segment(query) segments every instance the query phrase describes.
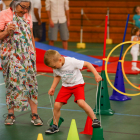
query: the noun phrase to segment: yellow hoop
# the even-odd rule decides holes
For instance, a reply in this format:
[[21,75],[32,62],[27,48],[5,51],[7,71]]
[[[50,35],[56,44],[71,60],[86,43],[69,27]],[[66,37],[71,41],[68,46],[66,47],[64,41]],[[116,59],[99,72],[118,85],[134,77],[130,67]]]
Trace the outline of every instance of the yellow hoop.
[[[120,46],[128,43],[135,43],[136,45],[136,43],[140,44],[139,42],[133,41],[129,41],[121,43],[114,47],[108,55],[106,59],[103,59],[106,61],[105,66],[105,71],[106,77],[108,81],[108,82],[112,88],[121,94],[129,96],[135,96],[140,95],[140,93],[132,94],[125,93],[115,88],[112,84],[108,76],[107,69],[107,64],[110,56],[114,50]],[[126,80],[128,81],[127,78]],[[133,45],[135,44],[131,44]]]
[[[131,48],[133,45],[135,45],[136,43],[133,44],[129,46],[124,53],[122,60],[120,62],[122,62],[121,64],[122,64],[122,71],[125,78],[130,85],[137,89],[140,90],[140,88],[136,86],[129,81],[129,79],[127,78],[124,70],[124,65],[123,64],[124,64],[124,58],[125,58],[127,52],[128,52],[129,49]],[[140,44],[140,42],[137,42],[137,44]],[[133,43],[133,42],[132,42]]]

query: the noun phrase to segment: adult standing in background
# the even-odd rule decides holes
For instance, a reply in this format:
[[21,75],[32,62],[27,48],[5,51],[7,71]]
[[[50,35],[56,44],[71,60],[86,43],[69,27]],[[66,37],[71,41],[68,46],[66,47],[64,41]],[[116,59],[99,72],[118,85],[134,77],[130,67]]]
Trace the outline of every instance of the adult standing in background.
[[35,40],[36,41],[40,41],[42,37],[42,30],[41,15],[41,8],[42,8],[41,4],[41,0],[31,0],[31,6],[32,4],[31,8],[31,12],[33,24],[33,33]]
[[68,26],[70,26],[69,9],[69,1],[67,0],[46,0],[46,8],[49,21],[49,28],[48,35],[49,41],[49,45],[53,46],[54,45],[54,41],[58,39],[57,38],[58,31],[59,29],[61,39],[62,41],[63,47],[66,51],[68,49],[68,45],[67,40],[69,39],[69,35]]
[[43,121],[42,121],[37,113],[38,97],[38,85],[36,77],[36,59],[35,44],[33,35],[32,30],[32,21],[31,16],[29,13],[31,8],[31,4],[30,0],[13,0],[10,5],[10,8],[1,12],[0,13],[0,40],[2,40],[1,53],[2,64],[4,81],[5,81],[6,93],[6,103],[8,110],[8,114],[6,118],[4,123],[7,125],[11,125],[15,122],[15,118],[14,111],[27,111],[30,104],[32,114],[31,115],[31,122],[35,125],[43,125]]
[[2,1],[3,0],[0,0],[0,10],[1,12],[3,8]]
[[6,8],[6,7],[5,3],[1,0],[0,1],[0,11],[7,9]]

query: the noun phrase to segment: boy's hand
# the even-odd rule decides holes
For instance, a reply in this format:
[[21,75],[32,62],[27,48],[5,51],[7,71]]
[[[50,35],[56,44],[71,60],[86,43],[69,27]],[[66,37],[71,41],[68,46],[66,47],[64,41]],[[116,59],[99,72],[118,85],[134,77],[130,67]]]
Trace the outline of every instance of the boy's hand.
[[101,81],[102,79],[102,77],[98,74],[99,75],[95,75],[95,79],[97,83]]
[[49,95],[52,96],[54,95],[55,89],[51,88],[50,89],[48,92]]

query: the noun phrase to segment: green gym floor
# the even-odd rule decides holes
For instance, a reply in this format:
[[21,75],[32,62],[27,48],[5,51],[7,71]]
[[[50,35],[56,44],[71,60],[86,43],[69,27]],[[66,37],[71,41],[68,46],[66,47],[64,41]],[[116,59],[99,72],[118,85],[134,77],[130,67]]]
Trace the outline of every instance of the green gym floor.
[[[83,131],[86,123],[87,116],[83,110],[76,104],[72,101],[74,100],[73,96],[69,99],[68,104],[63,106],[61,112],[61,116],[64,120],[60,127],[60,132],[52,135],[45,135],[45,130],[50,127],[47,124],[48,120],[52,117],[52,112],[49,97],[47,93],[52,83],[53,79],[53,73],[37,73],[37,77],[39,88],[39,93],[38,102],[39,100],[38,109],[38,113],[44,122],[44,125],[40,127],[34,126],[30,123],[30,115],[31,111],[21,112],[15,112],[16,120],[15,124],[11,126],[5,126],[4,121],[3,114],[7,113],[7,108],[5,104],[5,91],[6,93],[5,85],[3,80],[2,71],[0,71],[0,140],[37,140],[38,133],[42,133],[44,140],[67,140],[67,138],[72,118],[75,119],[78,131],[79,132]],[[115,112],[113,116],[101,115],[101,122],[103,129],[103,134],[104,140],[140,140],[140,96],[134,96],[131,100],[122,102],[116,101],[110,101],[111,107]],[[86,71],[82,71],[83,76],[86,84],[85,87],[85,94],[86,102],[94,109],[96,101],[96,93],[97,85],[94,78],[94,74]],[[89,43],[86,44],[86,49],[76,49],[76,43],[69,43],[69,50],[87,55],[96,55],[101,56],[103,53],[103,44],[99,44]],[[127,75],[130,81],[137,86],[140,84],[140,75]],[[139,91],[131,86],[124,80],[125,84],[125,88],[127,93],[138,93]],[[92,135],[79,134],[80,140],[91,140]],[[110,51],[116,44],[107,45],[106,52],[107,56]],[[115,74],[109,74],[109,77],[113,84],[115,78]],[[119,56],[120,48],[116,50],[111,56]],[[109,96],[112,95],[113,90],[108,83],[108,88]],[[60,82],[56,89],[55,96],[56,96],[61,86]],[[131,60],[131,56],[129,52],[128,52],[125,60]],[[56,42],[54,46],[61,47],[61,42]],[[124,50],[128,47],[124,46]],[[99,118],[98,114],[96,118]]]

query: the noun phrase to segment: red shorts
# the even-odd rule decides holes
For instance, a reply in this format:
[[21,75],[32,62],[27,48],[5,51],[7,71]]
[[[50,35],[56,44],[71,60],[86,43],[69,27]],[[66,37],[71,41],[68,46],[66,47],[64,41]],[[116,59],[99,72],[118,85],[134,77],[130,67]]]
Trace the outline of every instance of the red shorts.
[[62,86],[59,92],[55,101],[56,102],[63,102],[61,103],[67,104],[68,99],[72,96],[73,93],[75,97],[74,102],[78,102],[76,101],[80,99],[86,100],[85,99],[84,87],[85,83],[84,84],[80,84],[72,87],[66,87]]

